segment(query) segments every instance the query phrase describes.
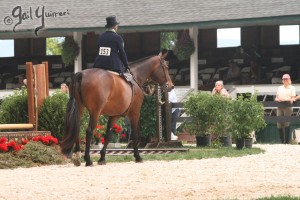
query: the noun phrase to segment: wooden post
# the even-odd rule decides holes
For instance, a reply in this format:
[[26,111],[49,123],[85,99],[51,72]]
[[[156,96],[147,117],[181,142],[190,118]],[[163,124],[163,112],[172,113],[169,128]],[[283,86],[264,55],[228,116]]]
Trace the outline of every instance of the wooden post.
[[33,124],[33,130],[36,131],[37,131],[35,116],[35,111],[34,94],[34,86],[33,71],[32,62],[26,62],[26,71],[27,87],[28,105],[28,110],[29,124]]
[[48,62],[46,61],[44,61],[41,63],[45,65],[45,77],[46,91],[46,97],[50,96],[49,95],[49,77]]

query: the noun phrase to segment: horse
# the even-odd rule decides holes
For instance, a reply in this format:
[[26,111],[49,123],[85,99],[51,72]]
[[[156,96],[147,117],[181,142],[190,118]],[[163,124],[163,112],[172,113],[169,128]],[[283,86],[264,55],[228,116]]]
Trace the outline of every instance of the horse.
[[167,53],[161,54],[152,56],[130,63],[130,71],[134,80],[131,85],[120,76],[100,68],[86,69],[73,75],[69,87],[69,99],[66,110],[63,139],[60,145],[61,151],[65,156],[70,157],[75,143],[75,158],[73,155],[73,162],[77,167],[81,164],[79,156],[80,149],[79,142],[80,119],[85,107],[89,113],[89,123],[86,132],[86,141],[84,157],[87,166],[94,165],[90,158],[90,141],[100,115],[108,116],[108,120],[106,132],[104,138],[105,142],[100,152],[100,158],[97,163],[100,165],[106,165],[105,159],[106,149],[109,142],[113,124],[122,116],[127,116],[130,122],[132,132],[131,136],[134,156],[137,163],[143,161],[139,153],[138,148],[139,124],[140,112],[144,96],[142,86],[150,80],[156,82],[166,90],[171,91],[174,87],[168,71],[168,66],[165,60]]

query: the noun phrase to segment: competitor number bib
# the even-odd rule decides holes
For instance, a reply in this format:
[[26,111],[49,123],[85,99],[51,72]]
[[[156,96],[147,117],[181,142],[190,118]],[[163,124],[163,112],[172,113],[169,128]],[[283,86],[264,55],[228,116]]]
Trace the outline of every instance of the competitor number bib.
[[110,56],[111,50],[111,48],[109,47],[100,47],[99,50],[99,55],[106,56]]

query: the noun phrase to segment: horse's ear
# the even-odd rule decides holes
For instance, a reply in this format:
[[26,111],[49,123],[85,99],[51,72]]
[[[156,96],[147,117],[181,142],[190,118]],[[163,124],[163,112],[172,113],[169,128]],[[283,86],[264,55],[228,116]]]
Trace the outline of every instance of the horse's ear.
[[161,58],[165,60],[168,54],[168,51],[162,51],[159,55]]

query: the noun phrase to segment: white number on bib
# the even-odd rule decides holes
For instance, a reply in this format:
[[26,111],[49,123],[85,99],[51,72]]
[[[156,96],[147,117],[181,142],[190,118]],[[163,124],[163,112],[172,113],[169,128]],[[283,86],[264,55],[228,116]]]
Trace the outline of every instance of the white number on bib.
[[111,48],[109,47],[100,47],[99,51],[99,55],[106,56],[110,56],[111,50]]

